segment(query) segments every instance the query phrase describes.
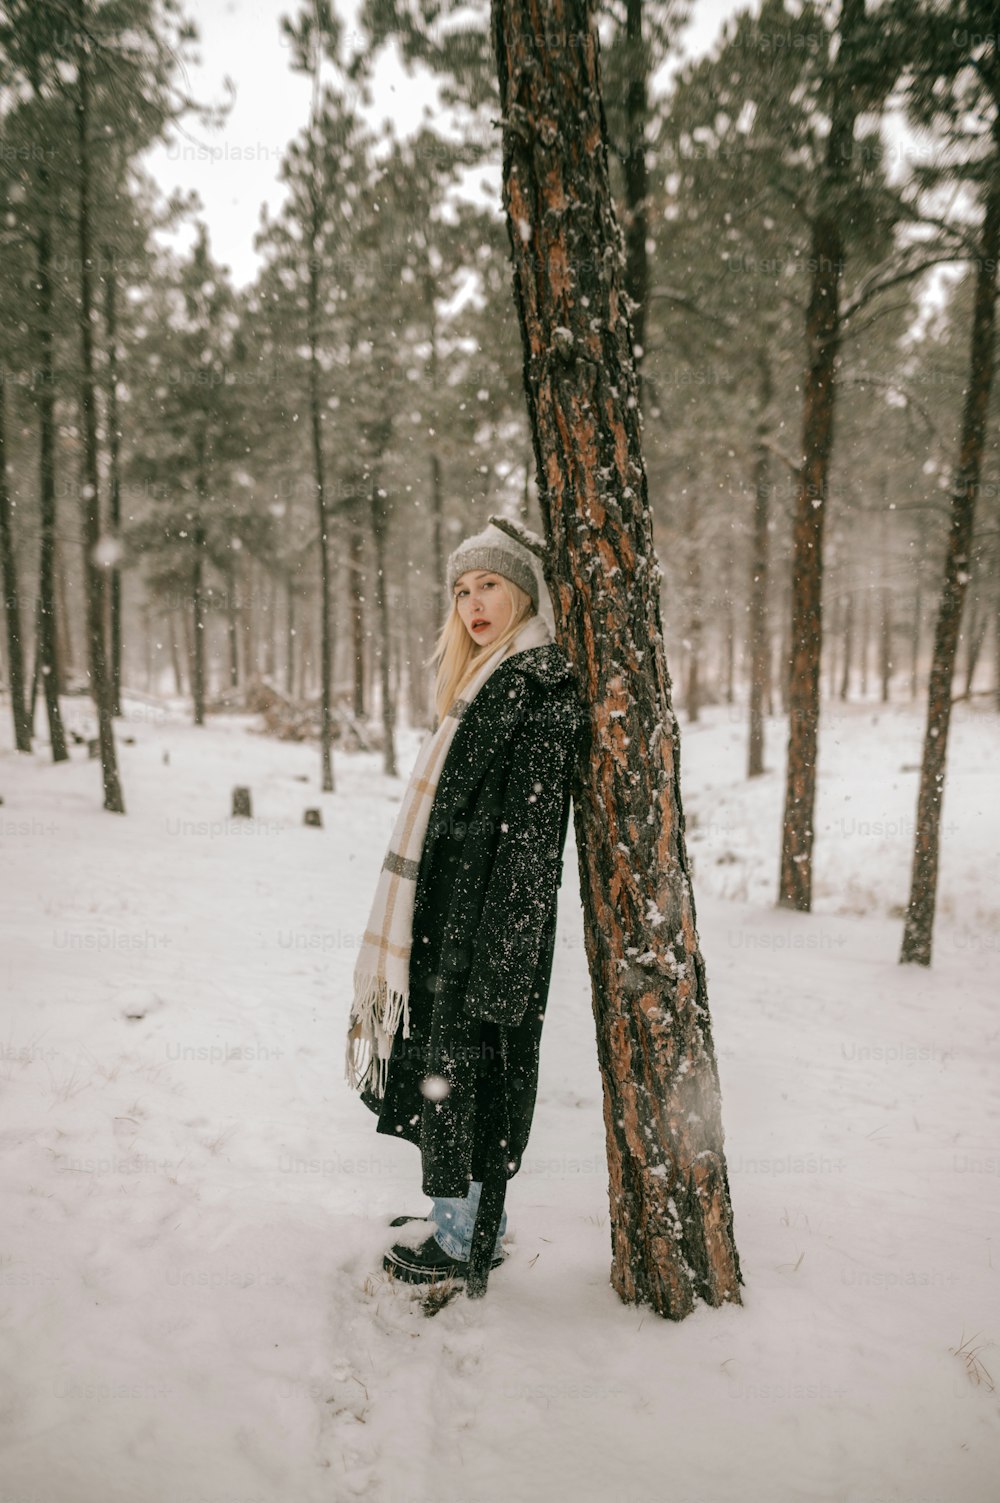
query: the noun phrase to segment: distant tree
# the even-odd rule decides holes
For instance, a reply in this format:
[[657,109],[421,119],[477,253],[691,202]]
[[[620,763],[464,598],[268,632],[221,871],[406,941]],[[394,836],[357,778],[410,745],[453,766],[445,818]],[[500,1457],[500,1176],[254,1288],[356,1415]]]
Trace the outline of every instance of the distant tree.
[[[838,47],[829,72],[829,128],[811,216],[810,266],[812,282],[806,316],[807,365],[803,382],[802,438],[793,526],[791,654],[788,666],[789,725],[778,905],[809,912],[812,899],[812,858],[819,730],[822,633],[823,544],[834,427],[837,363],[843,328],[842,284],[849,242],[844,227],[857,217],[870,218],[876,204],[864,179],[865,159],[858,154],[855,133],[860,117],[880,110],[899,72],[901,60],[891,32],[888,42],[879,16],[867,17],[864,0],[842,0],[837,26]],[[885,194],[879,208],[889,207]]]
[[190,611],[191,681],[195,725],[205,724],[208,664],[206,642],[213,570],[228,581],[253,504],[241,472],[247,446],[241,380],[243,353],[239,340],[240,306],[225,269],[212,259],[204,226],[200,224],[194,248],[177,269],[172,284],[160,285],[146,311],[143,337],[137,340],[133,358],[136,380],[144,387],[142,404],[136,403],[135,422],[144,409],[150,414],[143,433],[134,434],[128,472],[146,488],[151,499],[129,531],[130,547],[166,578],[186,577],[185,598],[176,603]]
[[323,91],[322,66],[324,56],[337,63],[342,27],[327,0],[311,0],[295,22],[283,20],[283,33],[290,44],[293,69],[312,75],[312,101],[305,141],[293,143],[285,163],[284,177],[291,190],[291,213],[297,232],[292,244],[301,250],[306,300],[306,338],[308,346],[308,398],[310,445],[317,517],[317,542],[320,582],[320,751],[322,791],[335,791],[332,754],[333,728],[332,703],[333,650],[331,612],[330,512],[328,502],[327,467],[324,451],[324,380],[321,365],[321,346],[325,344],[327,291],[325,285],[330,272],[329,237],[343,232],[340,174],[341,157],[357,127],[350,113],[342,110],[334,94]]
[[[821,113],[829,38],[818,8],[807,3],[792,13],[781,0],[765,0],[759,15],[745,10],[727,23],[713,51],[682,68],[662,108],[654,142],[653,204],[660,231],[651,304],[653,327],[645,370],[655,413],[669,431],[656,444],[665,472],[688,477],[705,465],[722,484],[700,488],[706,538],[733,527],[745,541],[749,662],[748,777],[764,771],[764,707],[770,684],[769,584],[774,574],[771,535],[784,536],[785,510],[772,514],[789,489],[780,482],[797,464],[782,449],[783,418],[799,380],[801,313],[806,301],[809,243],[808,204],[817,165],[817,120]],[[710,589],[697,605],[711,626],[717,594]],[[733,517],[730,490],[747,499],[746,514]],[[688,616],[683,627],[693,658],[699,637]],[[678,360],[698,378],[684,386],[679,383]]]
[[921,58],[907,77],[910,119],[941,134],[941,165],[928,165],[921,174],[927,189],[958,180],[973,192],[981,217],[973,248],[975,271],[969,362],[951,495],[949,530],[933,647],[910,888],[899,962],[930,965],[936,902],[941,819],[955,667],[963,607],[971,574],[971,552],[986,440],[986,423],[996,364],[997,259],[1000,254],[1000,62],[995,5],[979,0],[901,6],[901,20],[916,28],[921,38]]
[[[61,95],[61,66],[68,65],[71,34],[63,14],[53,5],[14,0],[0,19],[0,55],[4,60],[5,79],[17,101],[8,123],[14,151],[11,160],[25,162],[18,188],[26,236],[31,240],[35,262],[30,307],[33,339],[32,384],[38,418],[39,548],[36,663],[45,701],[53,762],[69,759],[59,702],[60,679],[56,606],[56,392],[53,239],[58,184],[53,182],[53,169],[64,157],[69,124]],[[33,719],[34,692],[32,688],[28,715]]]
[[[90,681],[99,731],[105,807],[119,813],[122,803],[110,717],[117,699],[114,647],[109,658],[106,624],[105,580],[115,573],[119,503],[117,411],[113,416],[110,515],[102,508],[99,395],[103,374],[97,317],[102,246],[114,237],[116,216],[134,230],[134,201],[127,182],[129,164],[191,103],[174,82],[193,33],[171,0],[9,0],[0,27],[0,63],[17,104],[12,112],[18,135],[22,232],[36,258],[30,298],[34,385],[39,425],[39,576],[37,661],[45,691],[54,758],[66,755],[59,710],[56,531],[57,402],[74,391],[79,411],[80,508]],[[53,251],[55,225],[66,226],[66,251],[55,264]],[[113,600],[112,621],[120,633],[119,613]]]
[[73,0],[76,89],[75,107],[76,129],[77,242],[79,261],[80,406],[83,443],[81,450],[81,496],[88,649],[91,692],[97,718],[105,809],[117,813],[125,813],[113,729],[112,683],[109,672],[104,585],[105,563],[101,556],[102,532],[97,421],[97,385],[95,373],[92,209],[93,171],[90,135],[93,128],[91,98],[92,40],[89,34],[91,19],[86,0]]
[[[8,229],[13,216],[10,203],[8,181],[4,177],[0,182],[0,319],[0,567],[2,574],[7,672],[11,704],[15,748],[21,752],[31,752],[33,726],[27,699],[21,614],[21,600],[7,459],[7,386],[11,375],[22,361],[12,352],[16,343],[23,343],[24,330],[20,315],[11,316],[14,306],[19,307],[26,274],[21,243]],[[0,163],[6,158],[6,143],[0,114]]]

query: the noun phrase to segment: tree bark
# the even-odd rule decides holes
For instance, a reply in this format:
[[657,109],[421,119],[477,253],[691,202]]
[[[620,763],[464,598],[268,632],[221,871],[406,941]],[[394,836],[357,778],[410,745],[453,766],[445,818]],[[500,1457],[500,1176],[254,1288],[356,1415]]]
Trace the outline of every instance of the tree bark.
[[301,648],[298,661],[298,685],[296,697],[303,698],[312,693],[314,685],[313,660],[314,647],[313,638],[313,625],[311,617],[303,623],[301,630]]
[[397,776],[395,744],[395,703],[390,682],[390,628],[386,566],[387,516],[375,473],[370,476],[370,495],[371,521],[374,550],[374,599],[377,627],[376,640],[383,729],[383,769],[387,776]]
[[423,617],[421,613],[422,601],[414,603],[411,597],[411,570],[407,568],[403,571],[401,589],[401,616],[404,623],[412,623],[411,631],[401,634],[402,654],[406,661],[407,675],[407,705],[409,726],[427,728],[430,722],[427,693],[427,676],[424,666],[426,648]]
[[1000,713],[1000,588],[998,588],[994,614],[994,701],[996,710]]
[[844,614],[844,601],[842,595],[838,595],[833,599],[830,614],[829,628],[826,632],[822,650],[828,661],[828,696],[832,699],[837,689],[842,622]]
[[625,287],[632,304],[629,311],[635,355],[637,402],[642,403],[642,360],[644,352],[649,280],[647,243],[648,235],[648,174],[645,143],[645,134],[648,115],[648,61],[642,33],[642,0],[626,0],[626,34],[628,53],[628,83],[625,102],[626,142],[624,169],[626,208],[624,231],[626,256]]
[[295,687],[296,637],[296,600],[294,580],[294,568],[290,565],[285,575],[286,631],[285,680],[284,688],[289,697],[294,697]]
[[318,314],[319,302],[319,272],[315,255],[310,255],[309,297],[309,386],[314,486],[317,512],[320,589],[320,737],[321,787],[323,792],[335,792],[332,756],[332,681],[330,557],[328,532],[329,520],[326,502],[325,468],[322,447],[322,423],[320,390]]
[[86,0],[75,0],[77,81],[78,89],[76,104],[78,163],[78,247],[80,260],[79,323],[81,349],[80,400],[83,441],[81,461],[81,500],[89,664],[92,696],[97,717],[105,810],[124,814],[125,806],[118,772],[106,651],[103,566],[97,554],[101,542],[96,397],[93,342],[93,308],[90,211],[89,70]]
[[736,657],[734,609],[733,600],[733,564],[731,543],[728,539],[725,546],[723,605],[724,652],[723,669],[723,695],[725,703],[730,706],[735,703],[735,673]]
[[[191,615],[192,628],[190,640],[189,671],[193,702],[194,724],[199,727],[205,724],[206,679],[205,664],[205,641],[206,619],[204,583],[204,565],[205,531],[199,519],[192,530],[193,559],[192,564],[191,589],[192,610]],[[204,493],[202,483],[198,486],[199,506]]]
[[997,257],[1000,252],[1000,160],[994,159],[985,208],[974,298],[969,373],[963,406],[960,446],[951,501],[951,515],[943,583],[938,610],[928,692],[928,708],[917,809],[911,882],[899,963],[931,964],[940,842],[940,828],[954,674],[962,611],[970,574],[970,557],[985,440],[986,422],[996,360]]
[[56,619],[58,679],[60,694],[65,693],[75,671],[65,556],[64,551],[57,540],[54,556],[56,599],[57,604]]
[[15,745],[16,751],[31,753],[32,727],[25,695],[25,673],[20,618],[20,601],[16,555],[15,555],[6,459],[6,381],[4,373],[0,370],[0,559],[2,565],[8,672]]
[[789,706],[789,671],[791,655],[790,612],[790,583],[784,593],[785,597],[781,632],[778,642],[778,656],[774,676],[778,684],[780,710],[783,716],[788,714]]
[[310,168],[309,191],[309,217],[307,225],[308,283],[307,321],[309,357],[308,373],[313,475],[318,527],[318,553],[320,584],[320,740],[321,788],[323,792],[335,792],[332,752],[332,710],[331,573],[328,531],[329,525],[323,447],[321,381],[319,358],[321,293],[320,247],[324,209],[324,197],[320,187],[320,170],[317,158],[317,145],[322,45],[318,31],[314,37],[313,94],[309,134]]
[[[181,655],[178,649],[178,644],[175,613],[172,609],[167,616],[169,632],[168,642],[172,669],[174,677],[175,691],[178,697],[184,697],[184,682],[181,664]],[[183,633],[183,616],[182,618],[182,635]]]
[[842,702],[848,701],[850,686],[850,676],[853,653],[854,619],[854,590],[848,590],[844,602],[843,631],[843,657],[839,690],[839,697]]
[[117,335],[117,292],[115,256],[113,247],[105,246],[104,308],[107,343],[107,412],[108,434],[109,530],[118,554],[110,565],[109,580],[110,697],[112,716],[121,717],[122,659],[122,581],[120,561],[121,533],[121,478],[118,391],[119,377]]
[[770,458],[766,442],[770,428],[770,409],[773,396],[773,375],[766,351],[761,349],[758,354],[759,375],[757,437],[753,474],[754,496],[749,593],[750,692],[749,700],[748,779],[764,773],[764,704],[768,686],[770,649],[767,616],[769,554]]
[[[882,703],[888,703],[890,698],[892,669],[892,650],[894,622],[892,588],[884,582],[879,593],[879,666]],[[890,568],[888,537],[888,515],[887,486],[883,478],[882,487],[882,506],[879,517],[879,548],[883,581],[888,576]]]
[[55,576],[56,526],[57,514],[55,458],[55,379],[53,345],[53,319],[51,226],[47,198],[49,177],[45,166],[38,164],[39,218],[36,240],[36,277],[39,355],[36,388],[36,396],[39,418],[39,511],[40,523],[37,657],[49,728],[52,759],[57,763],[69,758],[59,704],[59,674]]
[[665,656],[659,604],[661,569],[656,561],[641,440],[632,336],[622,278],[623,242],[612,204],[596,36],[587,0],[529,6],[525,0],[493,0],[492,23],[502,105],[503,188],[524,357],[524,379],[557,634],[587,695],[590,741],[574,774],[574,816],[601,1075],[610,1177],[612,1284],[625,1302],[651,1304],[661,1315],[680,1320],[698,1303],[740,1302],[740,1277],[723,1144],[719,1085],[685,840],[679,771],[679,741]]
[[686,549],[689,562],[688,567],[687,592],[689,606],[687,629],[688,648],[685,693],[685,709],[690,723],[697,723],[700,717],[701,699],[701,684],[700,677],[703,631],[700,544],[694,485],[688,487],[688,503],[685,523]]
[[820,668],[822,637],[823,536],[834,425],[836,362],[840,339],[840,293],[844,248],[839,198],[850,173],[857,104],[849,73],[858,34],[865,22],[865,0],[843,0],[838,29],[840,42],[834,73],[830,131],[811,235],[812,286],[806,317],[808,364],[804,379],[802,458],[793,529],[791,656],[789,678],[789,732],[778,905],[807,912],[811,910],[813,829],[820,707]]
[[892,593],[890,587],[884,585],[880,593],[880,665],[881,701],[886,704],[890,698],[892,669],[893,605]]
[[268,629],[266,641],[265,672],[272,681],[277,677],[279,608],[278,603],[279,588],[277,575],[273,570],[269,569],[264,572],[267,583],[268,617]]
[[349,524],[349,551],[348,572],[353,654],[353,713],[356,719],[364,719],[366,715],[365,672],[365,659],[364,562],[364,532],[356,509],[352,509]]
[[[435,620],[444,621],[450,603],[445,578],[443,481],[442,466],[436,434],[430,451],[430,500],[433,589],[436,600]],[[436,413],[439,384],[438,322],[436,303],[436,288],[429,262],[425,266],[423,282],[430,350],[429,361],[429,380],[434,412]]]
[[982,648],[986,638],[988,623],[988,613],[984,610],[981,614],[977,611],[975,594],[970,593],[968,597],[968,625],[965,633],[966,643],[964,682],[964,698],[972,697],[972,687]]
[[[231,689],[236,690],[240,683],[240,665],[239,648],[241,613],[238,601],[238,569],[235,560],[230,560],[227,576],[227,593],[226,610],[227,632],[229,655],[229,685]],[[254,677],[252,664],[246,663],[247,678]]]
[[242,612],[243,662],[245,675],[250,678],[255,678],[260,670],[260,647],[263,630],[259,605],[260,597],[258,589],[258,571],[253,557],[246,557],[245,606]]

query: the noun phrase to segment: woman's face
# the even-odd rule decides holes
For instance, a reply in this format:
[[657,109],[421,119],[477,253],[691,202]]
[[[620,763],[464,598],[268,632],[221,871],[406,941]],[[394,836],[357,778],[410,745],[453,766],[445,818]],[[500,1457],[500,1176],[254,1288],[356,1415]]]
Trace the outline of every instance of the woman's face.
[[465,571],[456,581],[454,590],[458,613],[473,640],[480,645],[488,645],[496,640],[509,623],[513,613],[513,601],[503,576],[489,571]]

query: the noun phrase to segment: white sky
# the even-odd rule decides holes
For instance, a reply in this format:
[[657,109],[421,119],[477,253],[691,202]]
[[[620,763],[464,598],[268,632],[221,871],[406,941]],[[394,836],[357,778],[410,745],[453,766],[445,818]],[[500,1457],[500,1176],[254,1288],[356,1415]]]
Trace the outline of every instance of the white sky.
[[[236,97],[222,131],[210,133],[189,122],[184,135],[156,148],[145,159],[146,168],[165,193],[175,190],[195,191],[201,200],[213,256],[228,266],[238,286],[252,282],[259,262],[252,245],[264,200],[275,213],[284,192],[276,178],[286,145],[302,128],[309,114],[310,80],[292,71],[278,30],[281,16],[299,14],[302,0],[187,0],[186,13],[199,26],[201,63],[191,68],[187,88],[201,102],[221,103],[226,97],[225,78],[231,78]],[[392,117],[400,136],[417,128],[424,105],[434,101],[434,83],[429,78],[408,78],[394,57],[386,57],[377,75],[373,123]],[[695,55],[709,49],[727,16],[750,6],[749,0],[694,0],[692,22],[685,34],[685,52]],[[339,0],[337,7],[349,28],[356,11],[355,4]]]

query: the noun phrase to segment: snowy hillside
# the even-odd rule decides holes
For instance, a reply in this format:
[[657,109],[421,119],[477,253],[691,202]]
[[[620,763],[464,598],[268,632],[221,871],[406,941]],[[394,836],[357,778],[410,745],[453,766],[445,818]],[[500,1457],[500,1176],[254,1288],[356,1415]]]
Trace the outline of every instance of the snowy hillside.
[[[3,953],[0,1351],[6,1379],[0,1422],[1,1503],[551,1503],[994,1503],[1000,1449],[1000,1103],[996,964],[1000,933],[997,717],[958,706],[952,732],[934,968],[897,966],[912,839],[921,721],[908,707],[829,708],[822,733],[814,915],[775,910],[783,730],[768,725],[770,773],[746,785],[743,723],[723,707],[682,732],[683,789],[720,1068],[736,1234],[746,1282],[743,1308],[701,1309],[678,1325],[621,1304],[607,1282],[610,1254],[602,1115],[571,826],[533,1140],[508,1195],[510,1257],[479,1304],[457,1298],[433,1319],[380,1272],[392,1214],[425,1211],[414,1147],[382,1138],[343,1080],[343,1036],[354,958],[403,782],[384,779],[374,756],[337,757],[337,794],[316,794],[316,749],[265,740],[236,718],[194,730],[181,712],[131,703],[120,754],[128,816],[101,812],[98,767],[77,747],[70,766],[14,756],[2,721]],[[229,821],[230,789],[252,787],[255,820]],[[408,775],[419,738],[403,733],[399,766]],[[302,827],[305,806],[322,805],[325,829]]]

